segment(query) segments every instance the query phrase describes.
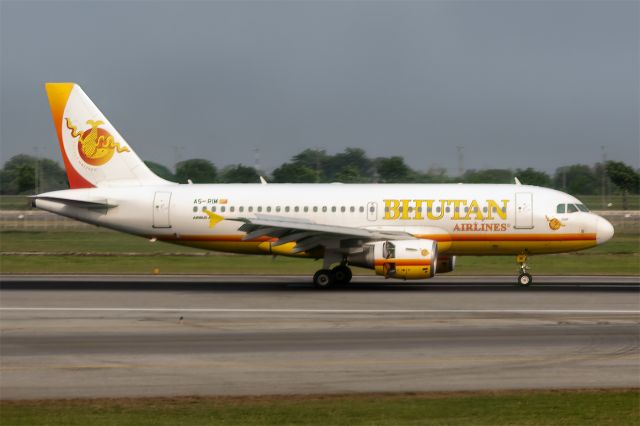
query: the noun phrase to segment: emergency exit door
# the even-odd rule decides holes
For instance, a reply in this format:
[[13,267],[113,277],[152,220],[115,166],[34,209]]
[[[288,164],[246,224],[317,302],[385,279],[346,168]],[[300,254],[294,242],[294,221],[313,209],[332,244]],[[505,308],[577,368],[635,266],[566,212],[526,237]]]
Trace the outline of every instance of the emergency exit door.
[[156,192],[154,197],[153,208],[153,228],[171,228],[170,217],[170,206],[171,192]]
[[533,228],[533,218],[532,197],[532,193],[515,193],[515,228],[522,229],[529,229]]

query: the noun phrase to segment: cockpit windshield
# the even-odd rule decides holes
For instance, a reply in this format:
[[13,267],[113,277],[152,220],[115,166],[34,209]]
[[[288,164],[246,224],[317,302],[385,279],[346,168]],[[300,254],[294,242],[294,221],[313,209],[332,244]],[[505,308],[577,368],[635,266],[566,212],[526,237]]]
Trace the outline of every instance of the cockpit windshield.
[[583,204],[558,204],[556,209],[557,213],[574,213],[579,211],[584,212],[589,212],[589,209]]
[[589,209],[583,204],[577,204],[578,209],[583,212],[589,212]]

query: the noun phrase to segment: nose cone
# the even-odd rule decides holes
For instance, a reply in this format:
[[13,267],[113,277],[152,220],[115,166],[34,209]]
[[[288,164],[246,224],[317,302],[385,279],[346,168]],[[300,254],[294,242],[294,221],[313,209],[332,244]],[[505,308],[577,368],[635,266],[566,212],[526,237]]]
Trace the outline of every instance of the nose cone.
[[612,238],[614,234],[614,229],[611,223],[602,217],[598,217],[597,220],[596,236],[597,244],[601,244],[606,242]]

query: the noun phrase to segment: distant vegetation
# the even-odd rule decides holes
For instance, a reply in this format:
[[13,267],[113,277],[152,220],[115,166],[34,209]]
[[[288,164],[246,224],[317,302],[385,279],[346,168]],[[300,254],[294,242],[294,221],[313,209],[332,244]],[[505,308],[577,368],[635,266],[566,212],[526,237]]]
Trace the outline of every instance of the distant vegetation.
[[[194,183],[257,183],[261,174],[273,183],[316,183],[331,182],[354,183],[512,183],[517,176],[522,183],[559,189],[571,194],[598,196],[604,191],[608,196],[618,195],[622,197],[622,207],[628,207],[627,196],[640,194],[640,173],[624,163],[612,161],[592,165],[576,164],[559,167],[553,175],[532,168],[520,169],[498,169],[468,170],[461,176],[449,176],[444,168],[432,168],[422,171],[411,169],[400,156],[369,158],[364,150],[357,148],[347,148],[342,152],[332,155],[323,150],[307,149],[294,156],[287,162],[274,169],[270,177],[252,167],[239,164],[228,166],[220,170],[208,159],[190,159],[177,163],[173,171],[167,166],[153,162],[145,162],[150,169],[164,179],[184,183],[190,180]],[[17,155],[8,160],[0,171],[0,195],[22,195],[67,188],[66,172],[53,160],[33,157],[28,155]]]

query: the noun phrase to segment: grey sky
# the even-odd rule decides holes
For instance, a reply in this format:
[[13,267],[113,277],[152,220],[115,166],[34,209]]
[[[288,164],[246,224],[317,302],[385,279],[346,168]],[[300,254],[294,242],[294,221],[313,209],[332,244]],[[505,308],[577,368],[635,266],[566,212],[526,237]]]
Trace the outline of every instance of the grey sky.
[[533,167],[550,171],[561,165],[600,161],[604,144],[609,158],[640,167],[640,116],[639,2],[586,1],[406,2],[16,2],[0,2],[1,162],[18,153],[35,153],[60,160],[43,84],[47,81],[77,81],[142,158],[172,166],[176,160],[203,156],[219,166],[235,163],[254,164],[254,149],[259,147],[262,167],[269,171],[305,148],[322,148],[333,154],[347,147],[362,147],[372,156],[402,155],[417,170],[441,165],[454,172],[457,168],[456,145],[464,145],[465,168]]

